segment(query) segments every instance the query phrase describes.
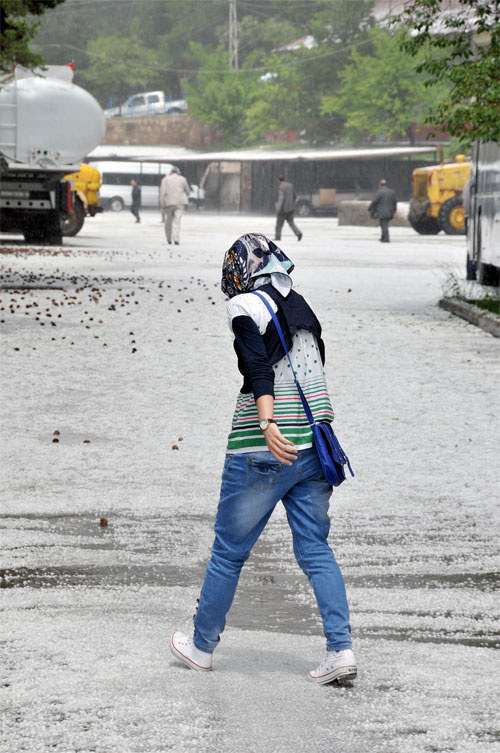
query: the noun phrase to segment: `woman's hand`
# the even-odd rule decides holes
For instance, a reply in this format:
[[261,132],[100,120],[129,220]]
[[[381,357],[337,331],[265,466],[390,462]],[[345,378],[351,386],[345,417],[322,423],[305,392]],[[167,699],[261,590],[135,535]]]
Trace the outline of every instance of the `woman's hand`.
[[[263,433],[266,441],[267,446],[272,455],[280,462],[286,465],[292,465],[292,462],[297,459],[297,451],[292,442],[284,437],[281,433],[277,424],[272,421]],[[274,400],[273,395],[265,394],[260,396],[255,400],[258,408],[259,421],[267,418],[273,416]]]
[[267,446],[272,455],[280,462],[286,465],[292,465],[292,463],[297,457],[297,450],[291,441],[285,438],[281,433],[276,423],[270,423],[267,429],[263,432],[266,440]]

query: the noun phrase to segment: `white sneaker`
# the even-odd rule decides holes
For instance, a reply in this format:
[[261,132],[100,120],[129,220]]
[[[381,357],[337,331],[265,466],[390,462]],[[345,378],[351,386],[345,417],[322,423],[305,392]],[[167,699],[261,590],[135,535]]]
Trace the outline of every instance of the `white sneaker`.
[[182,662],[191,668],[200,671],[208,671],[212,670],[212,654],[199,650],[194,644],[192,635],[186,635],[180,631],[176,631],[172,634],[170,648],[173,655]]
[[320,684],[326,684],[336,680],[341,683],[347,680],[354,680],[357,675],[357,668],[353,651],[349,649],[338,651],[327,651],[325,658],[317,668],[309,673],[308,677],[313,681]]

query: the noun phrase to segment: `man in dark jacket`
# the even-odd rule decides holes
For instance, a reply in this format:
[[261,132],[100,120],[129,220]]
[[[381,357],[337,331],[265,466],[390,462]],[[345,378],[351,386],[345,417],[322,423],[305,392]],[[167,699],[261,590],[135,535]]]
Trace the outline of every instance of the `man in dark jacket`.
[[369,206],[368,210],[372,218],[379,220],[381,231],[380,242],[389,242],[389,237],[388,226],[390,221],[394,216],[397,206],[397,202],[395,192],[387,186],[387,181],[383,178],[379,184],[379,188]]
[[132,187],[131,195],[132,201],[130,210],[132,214],[136,217],[136,222],[139,223],[140,219],[139,210],[141,206],[141,188],[137,184],[137,180],[133,179],[129,182]]
[[275,240],[280,240],[283,226],[285,219],[296,236],[299,242],[303,235],[294,222],[294,211],[296,196],[292,183],[286,181],[281,175],[278,179],[279,189],[278,199],[276,205],[277,216],[276,221],[275,236]]

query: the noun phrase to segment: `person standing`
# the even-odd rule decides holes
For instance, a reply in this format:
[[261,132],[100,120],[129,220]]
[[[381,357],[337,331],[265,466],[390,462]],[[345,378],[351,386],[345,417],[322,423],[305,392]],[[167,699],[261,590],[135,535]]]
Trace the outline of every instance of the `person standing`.
[[281,234],[284,223],[286,221],[296,236],[298,241],[302,240],[303,234],[294,223],[294,212],[296,196],[292,183],[285,181],[284,176],[279,176],[278,181],[279,189],[276,207],[277,214],[275,232],[275,240],[281,240]]
[[283,503],[292,532],[295,557],[312,585],[322,619],[326,641],[326,655],[318,667],[309,672],[309,679],[320,684],[354,679],[358,673],[351,645],[348,604],[342,573],[327,540],[330,528],[328,510],[332,487],[325,479],[310,427],[280,339],[267,307],[252,291],[259,290],[279,319],[294,368],[317,421],[332,421],[334,416],[323,369],[325,352],[320,323],[304,298],[292,289],[291,273],[294,265],[278,246],[262,234],[250,233],[239,237],[226,253],[223,263],[221,289],[228,298],[228,315],[243,383],[236,405],[228,440],[215,527],[215,536],[194,620],[194,634],[174,631],[169,648],[175,657],[192,669],[204,671],[212,670],[212,655],[226,624],[226,615],[232,604],[241,570],[279,501]]
[[139,211],[141,207],[141,189],[136,180],[132,179],[129,184],[132,186],[131,197],[132,201],[130,211],[134,215],[136,219],[136,223],[140,223],[140,218]]
[[169,174],[162,179],[160,189],[160,205],[165,213],[165,232],[167,241],[169,245],[173,242],[179,246],[180,234],[180,228],[181,218],[185,207],[189,201],[190,187],[186,178],[180,174],[179,168],[174,166]]
[[381,242],[390,242],[388,229],[390,220],[394,217],[396,211],[397,205],[396,195],[394,191],[388,187],[386,179],[380,179],[379,188],[368,208],[371,217],[379,220],[379,224],[381,229]]

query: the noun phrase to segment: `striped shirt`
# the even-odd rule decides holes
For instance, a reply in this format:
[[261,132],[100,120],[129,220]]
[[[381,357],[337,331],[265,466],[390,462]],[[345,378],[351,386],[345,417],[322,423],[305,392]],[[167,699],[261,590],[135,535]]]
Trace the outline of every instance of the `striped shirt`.
[[[293,336],[293,345],[290,351],[290,357],[298,379],[307,398],[315,420],[324,421],[333,421],[334,415],[327,389],[320,352],[316,338],[311,332],[301,329]],[[299,449],[305,449],[313,446],[312,435],[293,377],[289,362],[286,355],[272,366],[274,374],[274,417],[283,435]],[[253,393],[239,393],[237,400],[227,446],[228,454],[266,450],[267,446],[264,435],[260,429],[256,402]],[[229,326],[236,316],[248,316],[254,321],[262,336],[269,325],[274,327],[269,313],[263,303],[255,295],[243,294],[231,299],[228,305]],[[274,310],[278,307],[270,296],[266,295]]]

